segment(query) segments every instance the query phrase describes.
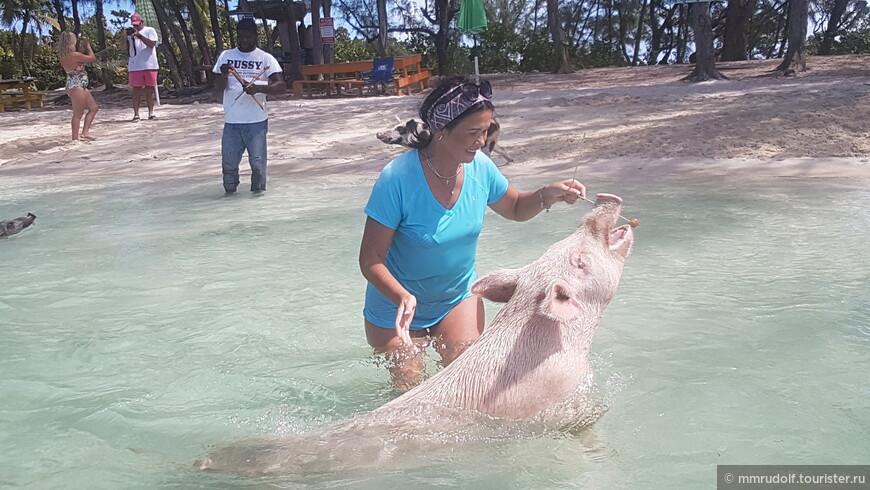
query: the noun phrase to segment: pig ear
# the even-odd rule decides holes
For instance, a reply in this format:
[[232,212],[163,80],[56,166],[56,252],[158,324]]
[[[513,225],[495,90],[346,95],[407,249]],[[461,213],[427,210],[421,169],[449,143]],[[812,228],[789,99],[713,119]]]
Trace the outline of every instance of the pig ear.
[[582,308],[574,295],[565,282],[561,281],[556,281],[551,285],[545,300],[545,307],[547,312],[551,315],[565,321],[573,319],[577,317],[583,313]]
[[506,270],[497,271],[489,274],[478,280],[473,284],[471,290],[473,294],[482,297],[491,301],[505,303],[510,300],[516,290],[517,282],[519,275],[519,269]]

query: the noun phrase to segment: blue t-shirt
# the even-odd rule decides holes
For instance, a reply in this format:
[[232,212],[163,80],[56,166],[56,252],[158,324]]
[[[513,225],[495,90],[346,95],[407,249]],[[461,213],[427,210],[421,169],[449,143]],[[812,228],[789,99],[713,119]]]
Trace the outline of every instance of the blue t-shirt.
[[[452,209],[445,209],[435,198],[428,186],[422,167],[418,151],[414,150],[397,157],[384,168],[372,191],[365,212],[371,218],[396,231],[385,259],[385,265],[402,286],[417,298],[417,307],[411,329],[427,328],[438,322],[457,304],[470,295],[470,286],[476,278],[475,261],[477,244],[487,206],[499,200],[508,189],[508,182],[490,158],[481,151],[477,152],[472,162],[464,164],[465,179],[458,199]],[[369,283],[366,293],[365,319],[378,326],[393,328],[397,306]]]

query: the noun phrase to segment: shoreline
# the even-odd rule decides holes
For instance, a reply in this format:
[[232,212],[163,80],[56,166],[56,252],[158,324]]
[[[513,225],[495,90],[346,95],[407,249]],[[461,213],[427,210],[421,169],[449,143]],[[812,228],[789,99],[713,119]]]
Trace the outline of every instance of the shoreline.
[[[769,69],[774,60],[724,63],[731,80],[691,84],[679,80],[687,66],[662,66],[582,70],[572,75],[532,74],[493,75],[496,111],[502,127],[500,144],[516,161],[500,168],[510,178],[569,178],[579,162],[578,174],[629,179],[733,177],[740,178],[810,178],[870,180],[870,56],[810,58],[814,69],[802,78],[772,77]],[[217,103],[195,100],[187,104],[168,103],[156,108],[157,120],[131,123],[132,109],[113,102],[101,107],[92,130],[97,142],[68,142],[70,109],[53,108],[0,114],[0,175],[9,184],[24,185],[36,179],[68,178],[93,180],[204,176],[220,179],[220,139],[223,123],[222,107]],[[353,97],[302,99],[280,97],[269,102],[269,178],[314,179],[375,179],[385,164],[405,149],[379,142],[374,135],[414,116],[423,96],[420,92],[411,96]],[[113,100],[124,101],[125,94],[114,91]]]

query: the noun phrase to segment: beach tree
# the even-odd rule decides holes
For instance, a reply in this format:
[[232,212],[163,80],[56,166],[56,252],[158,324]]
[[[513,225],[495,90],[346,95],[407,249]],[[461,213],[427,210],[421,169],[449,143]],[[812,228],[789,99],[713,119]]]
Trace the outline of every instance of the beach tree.
[[746,36],[749,24],[756,9],[757,0],[728,0],[725,12],[725,22],[723,30],[722,49],[720,60],[725,61],[739,61],[748,59],[747,39]]
[[854,14],[850,16],[846,15],[847,7],[851,0],[834,0],[832,7],[828,15],[828,21],[818,49],[817,54],[822,55],[830,55],[835,38],[843,27],[844,21],[847,21],[847,17],[851,17],[849,21],[853,22],[861,16]]
[[554,73],[561,74],[573,73],[575,70],[571,64],[563,35],[563,30],[559,12],[559,0],[547,0],[547,23],[555,50],[556,61]]
[[717,79],[728,79],[716,69],[715,62],[714,40],[711,15],[710,14],[710,2],[689,3],[690,16],[693,29],[695,45],[695,66],[691,74],[687,76],[684,80],[695,82]]
[[30,35],[27,31],[31,24],[36,24],[36,29],[40,29],[40,19],[51,14],[51,5],[43,0],[0,0],[0,25],[12,26],[19,22],[22,26],[17,36],[13,35],[13,40],[17,41],[15,55],[23,74],[29,74],[30,69],[28,65],[29,56],[27,54],[28,43],[35,44],[35,35]]
[[808,21],[808,0],[789,0],[788,19],[788,32],[787,43],[788,47],[782,62],[776,69],[786,74],[797,74],[806,70],[805,43],[807,35]]

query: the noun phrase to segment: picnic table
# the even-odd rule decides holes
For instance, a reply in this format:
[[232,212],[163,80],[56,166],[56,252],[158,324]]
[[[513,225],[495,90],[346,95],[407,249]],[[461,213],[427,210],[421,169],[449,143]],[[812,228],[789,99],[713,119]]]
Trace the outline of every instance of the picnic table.
[[27,110],[31,109],[31,102],[37,102],[40,108],[44,106],[43,100],[44,94],[33,91],[33,84],[36,79],[30,78],[22,79],[0,80],[0,112],[5,112],[5,105],[23,102]]
[[[327,95],[332,95],[333,89],[339,96],[342,90],[349,90],[355,87],[360,89],[358,93],[362,94],[362,88],[369,82],[362,76],[362,72],[373,70],[373,60],[302,66],[301,70],[304,78],[293,82],[293,91],[295,96],[303,98],[305,87],[322,86],[326,89]],[[420,89],[428,87],[431,74],[430,70],[422,68],[422,56],[418,54],[394,59],[394,84],[396,91],[399,95],[406,93],[410,96],[413,85],[419,85]]]

